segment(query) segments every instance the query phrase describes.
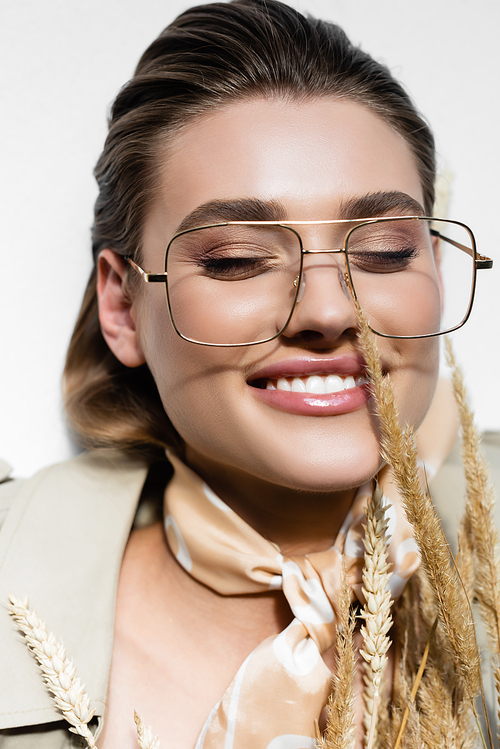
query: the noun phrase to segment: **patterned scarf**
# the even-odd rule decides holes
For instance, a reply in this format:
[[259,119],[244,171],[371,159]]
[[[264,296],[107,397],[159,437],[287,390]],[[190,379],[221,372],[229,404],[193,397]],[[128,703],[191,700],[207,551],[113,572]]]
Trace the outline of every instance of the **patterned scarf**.
[[[366,484],[357,491],[349,512],[332,547],[328,550],[299,556],[284,557],[275,545],[260,535],[219,498],[201,479],[174,456],[168,455],[176,471],[165,493],[165,526],[168,543],[179,563],[193,577],[223,595],[229,595],[282,590],[295,618],[280,634],[266,638],[244,661],[222,699],[211,711],[194,749],[312,749],[316,746],[315,723],[327,701],[331,688],[331,671],[320,656],[335,643],[337,614],[336,603],[340,590],[341,557],[345,554],[352,597],[362,600],[363,534],[364,508],[372,492],[372,483]],[[394,568],[390,583],[392,596],[399,597],[407,580],[418,566],[419,558],[411,527],[406,520],[396,492],[384,468],[379,478],[386,502],[391,539],[389,560]]]

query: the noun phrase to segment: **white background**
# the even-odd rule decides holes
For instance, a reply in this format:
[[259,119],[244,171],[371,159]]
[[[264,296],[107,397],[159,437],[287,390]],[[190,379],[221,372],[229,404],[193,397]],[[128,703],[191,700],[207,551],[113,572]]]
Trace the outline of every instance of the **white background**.
[[[60,378],[66,349],[90,269],[90,227],[96,190],[92,172],[106,135],[106,115],[116,93],[132,73],[139,56],[160,30],[191,3],[177,0],[4,0],[0,16],[1,136],[0,232],[1,242],[0,308],[0,455],[13,464],[17,475],[25,475],[48,463],[66,458],[75,450],[66,433],[60,398]],[[386,0],[290,0],[299,9],[340,23],[355,42],[388,65],[405,85],[435,130],[440,160],[453,174],[449,216],[469,223],[475,231],[479,250],[496,258],[496,269],[480,273],[476,309],[467,327],[453,336],[482,429],[500,429],[499,365],[500,361],[500,222],[498,207],[499,152],[500,4],[497,0],[421,0],[417,3]]]

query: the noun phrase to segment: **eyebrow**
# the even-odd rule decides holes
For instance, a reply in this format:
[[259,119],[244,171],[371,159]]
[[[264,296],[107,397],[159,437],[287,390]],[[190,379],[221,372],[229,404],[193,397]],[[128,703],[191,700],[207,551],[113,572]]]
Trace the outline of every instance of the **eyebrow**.
[[425,212],[423,206],[416,200],[407,194],[399,191],[384,192],[380,191],[375,193],[371,193],[358,197],[354,197],[341,202],[340,217],[344,219],[354,219],[373,218],[391,215],[413,215],[424,216]]
[[[272,221],[278,222],[291,220],[283,204],[277,200],[262,200],[254,198],[242,198],[231,200],[211,200],[197,207],[182,220],[174,233],[180,232],[212,223],[231,221]],[[339,214],[341,219],[354,220],[379,217],[392,214],[401,215],[425,215],[425,211],[420,203],[405,193],[398,191],[384,192],[380,191],[346,199],[341,202]],[[319,221],[329,217],[318,217]]]
[[196,228],[212,222],[239,221],[282,221],[287,218],[286,209],[278,200],[270,200],[266,201],[252,198],[243,198],[232,200],[215,200],[209,201],[197,207],[182,220],[175,232],[176,233],[189,229]]

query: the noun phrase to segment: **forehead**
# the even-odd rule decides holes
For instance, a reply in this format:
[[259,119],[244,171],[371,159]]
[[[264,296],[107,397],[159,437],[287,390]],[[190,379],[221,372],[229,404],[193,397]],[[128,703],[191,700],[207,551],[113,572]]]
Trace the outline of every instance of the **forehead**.
[[413,156],[404,139],[387,124],[364,106],[351,101],[321,98],[299,102],[260,98],[240,101],[203,115],[185,127],[171,139],[160,171],[156,205],[152,212],[167,236],[173,234],[188,214],[212,200],[231,201],[250,198],[277,203],[282,207],[283,218],[310,220],[338,218],[344,204],[366,194],[398,191],[423,204],[422,188]]

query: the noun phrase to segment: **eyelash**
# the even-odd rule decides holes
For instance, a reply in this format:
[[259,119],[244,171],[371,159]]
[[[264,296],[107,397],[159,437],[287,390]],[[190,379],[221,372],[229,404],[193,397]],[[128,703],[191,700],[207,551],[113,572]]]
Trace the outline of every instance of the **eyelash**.
[[388,251],[361,253],[363,252],[348,252],[350,263],[356,265],[362,269],[363,264],[367,265],[367,261],[378,261],[381,271],[391,269],[395,270],[408,265],[410,261],[416,259],[420,254],[418,249],[414,246],[408,247],[396,250]]

